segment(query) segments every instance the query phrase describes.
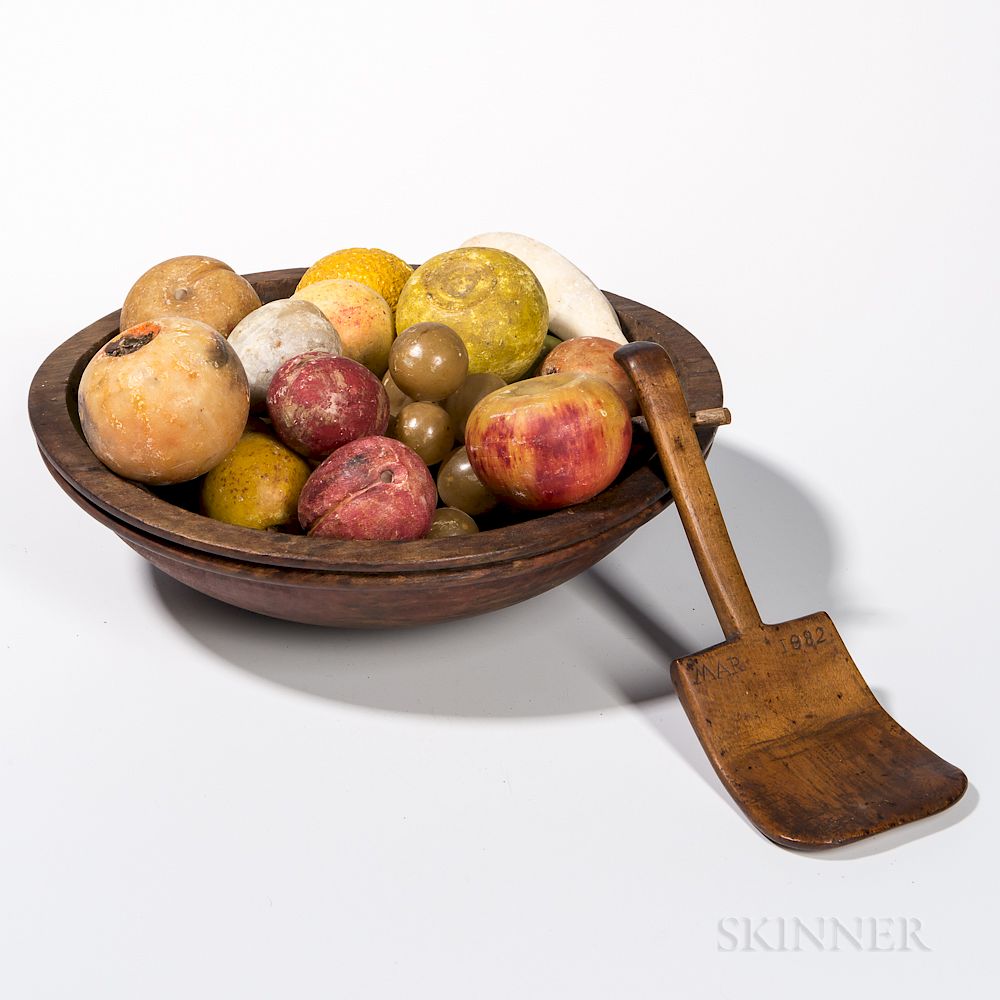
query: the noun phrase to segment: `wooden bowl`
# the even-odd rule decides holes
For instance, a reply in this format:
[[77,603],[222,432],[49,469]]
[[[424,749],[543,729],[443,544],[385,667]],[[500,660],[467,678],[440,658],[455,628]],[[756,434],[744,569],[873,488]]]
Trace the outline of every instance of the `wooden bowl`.
[[[472,536],[400,543],[332,540],[236,527],[197,514],[191,488],[154,489],[118,477],[99,462],[83,438],[77,408],[77,388],[84,368],[97,351],[118,331],[118,311],[93,323],[53,351],[36,373],[29,392],[29,417],[43,461],[57,482],[85,511],[115,531],[120,538],[165,573],[203,593],[236,606],[281,619],[329,626],[386,628],[436,622],[495,610],[544,592],[595,564],[671,501],[648,434],[638,431],[632,457],[615,483],[591,501],[541,516],[499,516],[496,526]],[[675,359],[691,410],[722,406],[722,384],[711,356],[697,339],[668,317],[634,301],[608,294],[628,339],[659,341]],[[247,275],[264,303],[291,295],[304,269],[290,269]],[[697,433],[703,452],[710,448],[716,428],[702,426]]]

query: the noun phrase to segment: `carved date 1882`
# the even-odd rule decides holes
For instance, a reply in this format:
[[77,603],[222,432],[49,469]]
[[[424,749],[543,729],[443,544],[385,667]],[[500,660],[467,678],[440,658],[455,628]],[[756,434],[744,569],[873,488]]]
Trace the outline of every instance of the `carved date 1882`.
[[813,649],[822,644],[826,643],[825,628],[821,626],[816,626],[815,630],[805,629],[800,633],[792,633],[787,638],[779,637],[780,645],[783,653],[796,652]]

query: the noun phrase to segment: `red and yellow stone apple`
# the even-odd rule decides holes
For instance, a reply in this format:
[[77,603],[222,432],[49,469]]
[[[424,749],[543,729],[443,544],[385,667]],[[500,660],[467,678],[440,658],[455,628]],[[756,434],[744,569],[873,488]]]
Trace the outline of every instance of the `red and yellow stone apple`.
[[346,357],[339,357],[318,349],[295,356],[282,364],[272,378],[266,396],[266,405],[276,433],[284,444],[310,459],[323,459],[344,444],[361,437],[385,434],[389,418],[389,400],[380,380],[361,364]]
[[582,374],[552,374],[524,380],[496,390],[479,401],[470,414],[465,431],[465,445],[475,473],[491,493],[515,508],[537,511],[552,510],[588,500],[612,483],[628,458],[632,437],[632,425],[628,410],[616,391],[605,380]]
[[86,440],[98,458],[117,474],[143,483],[163,485],[189,481],[213,468],[240,441],[249,411],[249,386],[239,358],[223,336],[203,322],[171,316],[134,326],[116,335],[89,361],[79,383],[78,406],[81,424]]
[[397,541],[415,540],[426,536],[433,521],[437,498],[434,481],[420,457],[408,447],[395,440],[379,436],[370,436],[355,440],[338,449],[314,470],[300,494],[298,509],[300,523],[310,536],[343,539]]
[[537,375],[549,375],[559,373],[577,373],[591,375],[605,379],[619,393],[631,416],[639,416],[638,400],[632,381],[623,368],[614,360],[614,354],[621,344],[602,337],[580,337],[561,342],[549,352],[538,367]]

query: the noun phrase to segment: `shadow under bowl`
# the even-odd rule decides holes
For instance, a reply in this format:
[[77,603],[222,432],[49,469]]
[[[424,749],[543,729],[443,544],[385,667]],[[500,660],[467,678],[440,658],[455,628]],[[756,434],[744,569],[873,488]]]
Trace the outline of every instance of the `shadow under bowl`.
[[[388,628],[438,622],[500,609],[549,590],[595,564],[671,502],[649,435],[639,430],[632,456],[615,483],[589,502],[542,515],[522,517],[470,536],[409,542],[342,541],[237,527],[209,519],[175,501],[179,496],[123,479],[102,465],[88,446],[80,428],[76,394],[84,368],[100,348],[119,331],[118,311],[89,325],[52,352],[37,371],[29,392],[29,418],[45,465],[62,488],[86,511],[164,573],[203,593],[242,608],[281,619],[325,626]],[[694,336],[663,314],[625,298],[608,294],[628,339],[657,341],[672,355],[691,411],[722,406],[721,379],[711,356]],[[247,275],[263,302],[290,296],[305,269],[290,269]],[[698,428],[699,443],[706,454],[714,438],[715,427]]]

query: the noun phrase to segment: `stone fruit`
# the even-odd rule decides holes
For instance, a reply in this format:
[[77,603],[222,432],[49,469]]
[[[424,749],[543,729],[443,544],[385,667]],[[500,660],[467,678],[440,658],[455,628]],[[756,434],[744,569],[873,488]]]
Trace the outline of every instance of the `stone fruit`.
[[479,400],[490,393],[506,384],[500,377],[489,373],[469,375],[462,386],[448,397],[444,405],[452,420],[456,441],[463,441],[466,422],[469,414]]
[[495,391],[479,402],[469,417],[464,437],[472,468],[488,490],[515,508],[537,511],[555,509],[588,500],[613,482],[629,455],[633,427],[626,407],[615,390],[603,379],[577,374],[557,374],[531,378]]
[[286,361],[295,356],[315,350],[324,350],[336,356],[342,355],[342,347],[339,335],[322,311],[313,303],[299,299],[281,299],[267,303],[245,317],[234,329],[228,339],[243,364],[249,382],[252,411],[262,411],[266,405],[266,392],[277,369]]
[[372,289],[386,300],[390,308],[394,310],[401,290],[414,270],[399,257],[387,251],[375,248],[350,248],[337,251],[324,257],[311,266],[300,279],[297,289],[302,289],[318,281],[333,279],[346,279],[356,281]]
[[402,290],[396,312],[396,327],[400,332],[417,323],[434,322],[450,326],[464,341],[469,352],[469,373],[491,372],[510,382],[526,372],[539,354],[548,327],[548,308],[544,291],[533,273],[521,260],[503,251],[490,248],[460,248],[434,256],[415,271]]
[[462,386],[468,372],[469,356],[463,340],[450,328],[438,323],[418,323],[399,334],[392,345],[389,357],[389,371],[396,385],[413,400],[433,402],[442,400]]
[[411,398],[402,393],[392,380],[391,374],[387,371],[381,380],[388,397],[390,414],[387,429],[385,433],[389,436],[394,436],[395,423],[400,410],[409,403],[414,402]]
[[455,508],[444,507],[436,510],[431,527],[426,537],[433,538],[452,537],[478,533],[479,529],[474,519],[464,512]]
[[443,503],[447,506],[456,508],[472,516],[482,515],[497,506],[497,499],[484,485],[472,467],[465,446],[458,449],[442,464],[437,476],[437,489]]
[[380,381],[363,365],[344,357],[337,357],[324,351],[312,351],[290,359],[279,368],[271,382],[266,398],[268,411],[276,433],[283,443],[309,459],[321,459],[348,442],[361,437],[384,434],[388,423],[389,407],[387,395]]
[[221,261],[209,257],[193,255],[173,258],[158,264],[146,271],[134,284],[126,297],[121,313],[120,326],[122,331],[141,322],[173,316],[204,322],[224,336],[228,335],[242,319],[261,305],[259,297],[249,282]]
[[382,379],[382,383],[388,397],[391,417],[395,418],[401,409],[413,400],[399,389],[391,377],[391,373],[387,372]]
[[559,373],[573,373],[590,375],[604,379],[614,388],[625,404],[631,417],[639,415],[639,404],[632,381],[624,370],[614,359],[614,354],[620,345],[607,339],[596,337],[582,337],[562,342],[549,353],[538,368],[538,375],[549,375]]
[[617,315],[607,298],[587,276],[568,260],[550,247],[529,237],[507,232],[492,232],[470,238],[462,246],[491,247],[509,252],[524,262],[533,272],[544,289],[550,311],[549,328],[563,340],[583,336],[604,337],[621,345],[626,343]]
[[234,447],[207,475],[202,485],[201,498],[202,510],[207,516],[230,524],[259,529],[293,525],[298,528],[297,506],[300,493],[312,470],[307,462],[269,434],[248,430]]
[[78,403],[81,425],[88,444],[102,462],[119,475],[145,483],[164,485],[188,481],[210,470],[236,445],[246,424],[249,408],[249,390],[241,362],[224,337],[203,322],[177,317],[169,317],[136,325],[113,337],[89,362],[79,382]]
[[301,525],[311,536],[332,538],[395,541],[414,540],[425,536],[432,523],[437,498],[433,480],[420,457],[400,442],[384,437],[364,437],[344,445],[314,470],[300,495],[298,512]]
[[451,419],[445,410],[435,403],[423,402],[412,402],[401,409],[395,421],[392,436],[414,450],[428,466],[435,465],[448,456],[454,445],[454,434]]
[[390,348],[395,335],[391,309],[385,299],[371,288],[354,281],[343,279],[320,280],[296,291],[293,298],[312,302],[321,310],[340,335],[343,355],[362,364],[380,378],[386,373]]
[[539,367],[555,347],[559,346],[563,342],[557,337],[551,334],[547,334],[543,342],[542,348],[531,369],[525,377],[532,377],[539,374]]

